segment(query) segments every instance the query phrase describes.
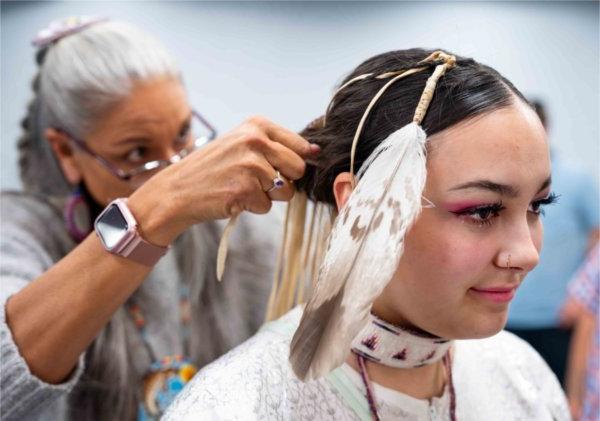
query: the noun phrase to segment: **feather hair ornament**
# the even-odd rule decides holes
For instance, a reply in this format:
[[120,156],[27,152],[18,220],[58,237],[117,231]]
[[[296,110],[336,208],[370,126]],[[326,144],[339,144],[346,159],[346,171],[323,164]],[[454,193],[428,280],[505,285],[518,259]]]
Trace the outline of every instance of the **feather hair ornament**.
[[[391,134],[378,146],[364,163],[356,177],[358,181],[348,201],[335,221],[330,236],[327,250],[320,268],[315,288],[306,306],[299,326],[291,342],[289,359],[296,376],[302,380],[315,379],[323,376],[342,364],[351,347],[352,340],[367,323],[373,302],[379,296],[394,274],[403,251],[405,234],[417,218],[422,208],[421,201],[426,178],[425,144],[427,137],[420,125],[431,101],[438,80],[447,70],[455,65],[455,57],[438,50],[420,63],[438,63],[428,80],[415,112],[413,121]],[[392,84],[405,77],[430,67],[426,66],[399,72],[390,72],[379,76],[392,77],[372,99],[358,125],[352,146],[350,168],[353,175],[356,146],[369,113],[377,101]],[[365,79],[358,76],[353,81]]]
[[[293,274],[280,272],[284,258],[282,250],[286,249],[290,253],[297,252],[290,245],[286,248],[286,234],[289,228],[296,240],[296,244],[303,244],[304,232],[298,233],[298,226],[304,227],[305,219],[299,215],[303,212],[298,208],[306,207],[306,202],[296,201],[288,206],[284,224],[284,238],[281,251],[277,261],[274,283],[269,301],[266,320],[271,320],[286,313],[294,302],[302,302],[305,284],[298,285],[297,277],[291,276]],[[327,238],[331,228],[325,220],[313,214],[311,220],[311,227],[315,227],[319,234],[324,233],[328,235],[319,235],[315,240],[309,233],[309,241],[305,243],[308,254],[305,263],[319,263],[322,258],[322,247]],[[216,278],[221,281],[223,276],[228,250],[229,238],[235,227],[239,214],[231,216],[224,229],[218,246]],[[371,73],[361,75],[352,79],[337,89],[333,96],[333,98],[342,90],[355,82],[369,78],[384,79],[401,75],[405,71],[394,71],[375,76]],[[296,291],[294,300],[282,302],[277,293],[275,293],[283,287],[290,291]],[[319,208],[319,216],[324,212],[322,208],[327,206],[322,204],[315,204],[315,210]],[[325,124],[324,118],[315,120],[312,124]],[[311,272],[300,269],[299,274],[311,276]],[[438,58],[435,53],[423,61],[430,61]],[[337,216],[333,209],[327,209],[332,217]],[[423,67],[412,70],[410,74],[428,68]],[[329,104],[328,110],[333,106],[333,99]],[[293,266],[297,259],[290,259]],[[356,140],[352,151],[354,155]],[[279,310],[273,309],[275,305]],[[353,166],[353,157],[351,161]]]

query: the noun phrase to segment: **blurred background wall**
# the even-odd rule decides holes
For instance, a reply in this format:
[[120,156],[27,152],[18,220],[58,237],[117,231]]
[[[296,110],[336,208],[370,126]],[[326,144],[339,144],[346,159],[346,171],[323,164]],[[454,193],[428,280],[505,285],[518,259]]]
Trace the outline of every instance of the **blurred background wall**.
[[11,2],[2,1],[1,6],[1,159],[0,188],[20,188],[15,144],[20,132],[19,123],[31,94],[30,81],[36,71],[30,41],[38,30],[54,19],[72,15],[104,15],[132,22],[153,33],[169,47],[180,63],[193,104],[223,133],[248,116],[259,113],[294,130],[299,130],[323,111],[335,84],[362,60],[380,52],[411,47],[438,47],[475,58],[498,69],[526,94],[542,99],[548,105],[552,146],[565,160],[599,178],[599,2],[398,2],[394,3],[288,2]]

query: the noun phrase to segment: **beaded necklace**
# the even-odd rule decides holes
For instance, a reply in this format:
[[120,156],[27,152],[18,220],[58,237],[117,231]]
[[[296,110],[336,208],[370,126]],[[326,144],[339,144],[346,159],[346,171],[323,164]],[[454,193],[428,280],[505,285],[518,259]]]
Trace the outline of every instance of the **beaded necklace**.
[[[140,306],[131,298],[126,305],[127,311],[139,332],[144,346],[152,362],[143,380],[139,398],[138,421],[157,421],[178,393],[197,371],[196,367],[191,363],[189,359],[180,354],[170,355],[158,358],[148,340],[146,326],[146,319]],[[90,234],[93,228],[93,222],[103,209],[90,195],[84,184],[80,184],[74,191],[65,203],[63,213],[66,228],[74,242],[78,244]],[[189,298],[189,286],[181,286],[179,298],[180,327],[183,340],[183,350],[189,354],[189,342],[191,318],[191,304]]]
[[[359,373],[365,387],[368,404],[374,421],[380,421],[381,419],[378,413],[372,388],[370,379],[368,376],[366,369],[366,363],[367,359],[362,355],[356,352],[357,361],[359,368]],[[451,357],[449,351],[443,358],[444,367],[447,373],[450,399],[450,407],[449,409],[451,421],[456,421],[456,399],[454,386],[452,377],[451,362]]]
[[[196,366],[187,358],[183,355],[179,354],[165,356],[159,359],[154,352],[147,338],[146,320],[140,306],[131,300],[127,305],[127,310],[140,334],[144,345],[152,362],[146,374],[143,379],[139,402],[138,415],[138,421],[158,420],[176,396],[197,371]],[[189,298],[189,290],[188,286],[182,286],[180,290],[179,310],[180,314],[180,326],[184,344],[183,349],[189,353],[189,328],[191,321],[191,306]]]
[[372,416],[375,421],[380,421],[370,381],[366,369],[366,362],[369,361],[395,368],[412,368],[421,367],[442,360],[444,368],[447,374],[450,403],[450,415],[451,421],[456,421],[456,397],[452,378],[451,351],[452,341],[434,336],[425,332],[413,330],[394,325],[383,320],[371,313],[368,322],[352,342],[352,351],[356,356],[361,378],[366,390],[366,396]]

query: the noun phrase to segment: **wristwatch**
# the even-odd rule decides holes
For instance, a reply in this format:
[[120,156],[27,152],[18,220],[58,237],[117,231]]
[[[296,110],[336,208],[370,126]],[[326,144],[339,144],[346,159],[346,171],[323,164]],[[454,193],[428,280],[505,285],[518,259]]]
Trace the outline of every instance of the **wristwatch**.
[[127,200],[124,198],[118,198],[110,203],[95,220],[94,229],[105,249],[111,253],[127,258],[147,266],[154,266],[163,255],[168,251],[169,247],[164,247],[155,245],[148,242],[141,237],[138,231],[138,225],[136,220],[127,205]]

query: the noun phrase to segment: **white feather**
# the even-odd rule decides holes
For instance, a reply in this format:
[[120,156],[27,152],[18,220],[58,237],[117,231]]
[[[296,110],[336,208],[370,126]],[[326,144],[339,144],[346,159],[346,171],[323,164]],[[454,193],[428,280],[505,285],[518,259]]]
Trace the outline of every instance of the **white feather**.
[[290,351],[290,361],[297,376],[302,380],[322,377],[343,363],[350,349],[351,342],[366,323],[374,300],[379,296],[394,274],[403,251],[405,234],[419,215],[421,208],[421,199],[426,177],[425,141],[427,135],[417,123],[410,123],[392,134],[379,145],[363,165],[358,175],[359,180],[347,203],[335,221],[324,260],[319,272],[317,284],[292,341]]

